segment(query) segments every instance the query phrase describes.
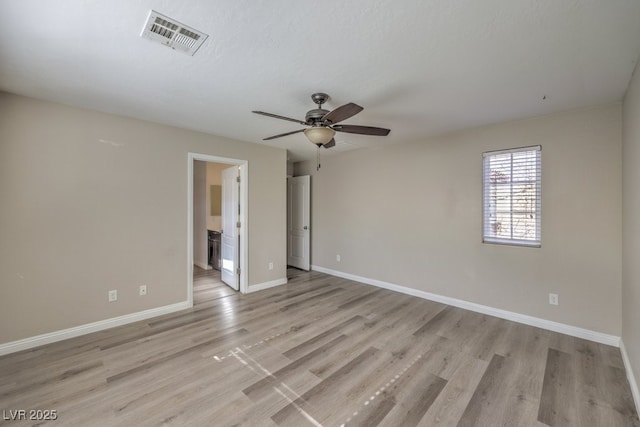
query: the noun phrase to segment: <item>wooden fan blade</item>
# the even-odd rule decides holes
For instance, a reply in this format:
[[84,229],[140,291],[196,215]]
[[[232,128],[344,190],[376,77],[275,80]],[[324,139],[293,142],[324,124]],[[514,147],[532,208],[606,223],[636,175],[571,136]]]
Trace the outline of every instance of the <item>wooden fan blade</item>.
[[291,121],[297,123],[304,125],[307,125],[307,123],[303,121],[296,119],[291,118],[270,113],[259,111],[252,111],[252,113],[253,113],[283,120]]
[[299,133],[304,131],[306,129],[301,129],[299,130],[298,130],[277,135],[265,138],[262,140],[266,141],[282,137],[293,134]]
[[342,132],[367,135],[384,136],[390,134],[390,129],[381,128],[377,127],[361,126],[357,125],[337,125],[332,127],[335,131]]
[[343,105],[326,114],[322,118],[322,122],[329,122],[332,124],[338,123],[351,117],[357,114],[363,110],[364,108],[354,103],[349,103],[344,105]]
[[327,149],[335,146],[336,144],[335,139],[332,138],[329,142],[323,145],[323,147]]

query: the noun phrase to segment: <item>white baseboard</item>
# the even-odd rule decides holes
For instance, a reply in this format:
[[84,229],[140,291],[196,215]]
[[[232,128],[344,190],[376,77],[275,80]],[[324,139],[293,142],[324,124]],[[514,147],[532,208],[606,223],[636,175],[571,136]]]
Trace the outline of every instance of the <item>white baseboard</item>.
[[552,331],[616,347],[620,347],[620,337],[535,317],[462,300],[402,286],[378,280],[359,276],[334,270],[319,266],[311,265],[312,270],[352,280],[366,284],[390,290],[453,306],[477,312]]
[[247,292],[245,293],[251,293],[270,288],[286,284],[288,283],[288,279],[285,277],[286,278],[282,278],[278,279],[249,286]]
[[620,349],[624,364],[628,380],[632,394],[635,404],[637,413],[640,413],[640,391],[638,387],[631,364],[623,341],[621,338],[620,343]]
[[146,319],[187,309],[191,307],[187,301],[146,310],[117,317],[87,324],[67,329],[57,331],[6,343],[0,344],[0,356],[56,342],[83,335],[127,324]]
[[213,267],[208,264],[209,263],[203,262],[194,261],[194,265],[195,265],[200,268],[206,270],[211,270],[212,268]]

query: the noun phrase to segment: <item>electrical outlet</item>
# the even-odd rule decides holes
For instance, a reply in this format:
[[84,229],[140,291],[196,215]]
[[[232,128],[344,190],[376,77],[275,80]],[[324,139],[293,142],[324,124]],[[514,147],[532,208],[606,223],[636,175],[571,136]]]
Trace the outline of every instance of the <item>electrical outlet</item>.
[[139,288],[139,295],[142,296],[146,295],[147,293],[147,286],[145,285],[140,285]]
[[269,262],[268,267],[269,270],[273,270],[274,266],[274,263],[273,262]]
[[558,295],[559,294],[551,293],[549,295],[549,304],[553,305],[557,305],[559,304]]
[[336,256],[336,260],[337,262],[341,262],[341,255],[337,254]]
[[108,293],[108,301],[111,302],[117,301],[117,290],[110,290]]

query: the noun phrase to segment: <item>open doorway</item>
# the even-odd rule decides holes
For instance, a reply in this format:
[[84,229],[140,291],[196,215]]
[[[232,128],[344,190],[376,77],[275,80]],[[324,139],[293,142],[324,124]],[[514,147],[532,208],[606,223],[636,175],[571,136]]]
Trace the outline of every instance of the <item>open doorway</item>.
[[245,294],[247,287],[247,212],[248,166],[247,161],[193,153],[189,153],[188,158],[188,297],[191,306],[194,302],[194,291],[199,292],[204,290],[206,294],[217,295],[228,294],[233,288]]

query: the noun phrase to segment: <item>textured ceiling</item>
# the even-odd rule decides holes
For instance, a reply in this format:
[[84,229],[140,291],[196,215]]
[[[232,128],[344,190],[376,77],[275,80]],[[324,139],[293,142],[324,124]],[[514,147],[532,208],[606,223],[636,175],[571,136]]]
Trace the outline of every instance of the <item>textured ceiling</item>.
[[[297,124],[251,114],[254,109],[302,119],[306,111],[314,107],[309,95],[320,90],[331,95],[328,110],[350,101],[364,106],[364,111],[344,123],[387,127],[393,130],[388,137],[338,134],[336,140],[342,149],[380,146],[416,140],[454,130],[621,100],[640,52],[640,0],[363,0],[359,1],[251,0],[84,0],[1,0],[0,5],[0,90],[177,126],[255,143],[268,136],[300,128]],[[193,58],[138,36],[151,8],[210,35]],[[272,146],[289,149],[292,161],[315,156],[315,148],[301,133],[268,142]]]

